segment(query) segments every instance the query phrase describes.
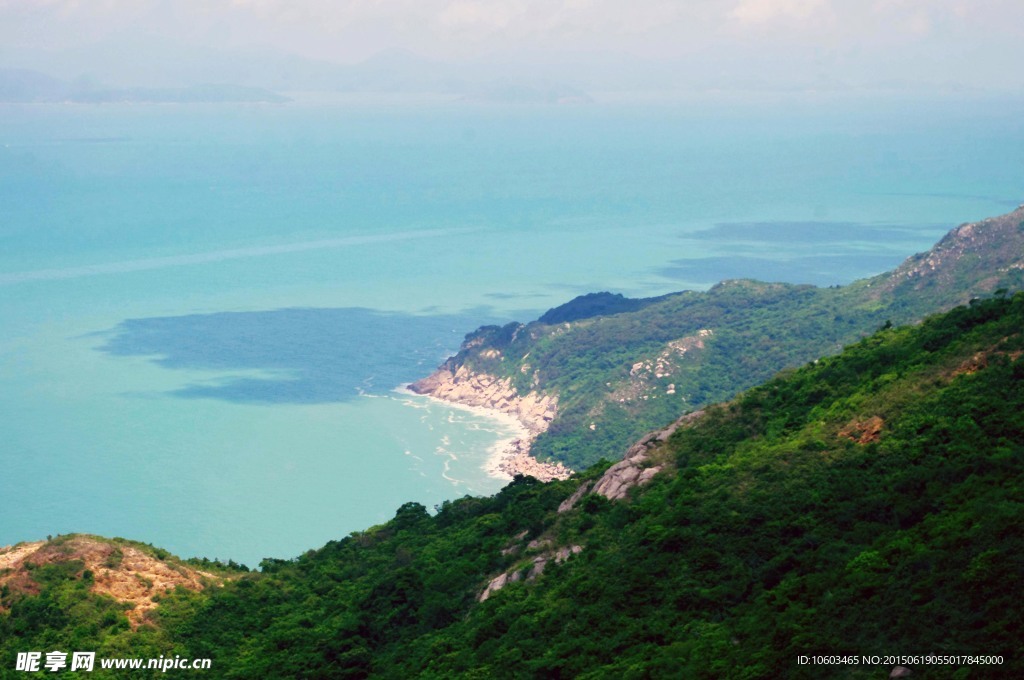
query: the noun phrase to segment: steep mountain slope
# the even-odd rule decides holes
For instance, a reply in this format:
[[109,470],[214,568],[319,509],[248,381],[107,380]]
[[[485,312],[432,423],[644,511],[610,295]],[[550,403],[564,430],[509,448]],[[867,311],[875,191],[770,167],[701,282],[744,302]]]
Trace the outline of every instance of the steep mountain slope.
[[1009,214],[955,228],[929,252],[911,257],[895,271],[843,287],[829,288],[738,280],[722,282],[706,292],[685,292],[647,300],[628,300],[608,294],[587,295],[552,310],[533,323],[483,327],[468,335],[460,351],[429,377],[411,386],[416,391],[457,401],[466,401],[517,413],[521,402],[544,403],[544,411],[530,414],[541,426],[531,451],[540,459],[561,462],[580,470],[602,458],[615,459],[643,433],[670,421],[682,412],[725,399],[772,376],[777,371],[836,351],[887,323],[908,323],[1003,288],[1016,291],[1024,287],[1024,211],[1024,207]]
[[[9,668],[15,651],[90,640],[124,655],[170,654],[214,659],[213,678],[517,677],[876,678],[907,665],[918,678],[1020,678],[1024,538],[1024,294],[979,301],[911,327],[884,329],[839,354],[785,373],[725,404],[710,407],[638,442],[622,463],[594,468],[569,480],[545,484],[520,477],[495,496],[445,502],[433,517],[416,502],[401,506],[393,520],[288,561],[265,560],[262,573],[247,574],[197,594],[182,588],[166,595],[134,633],[114,607],[105,626],[90,622],[106,598],[84,594],[85,574],[73,559],[38,567],[30,576],[42,589],[4,593],[6,612],[0,614],[0,662]],[[798,664],[800,655],[855,655],[856,662],[825,666]]]

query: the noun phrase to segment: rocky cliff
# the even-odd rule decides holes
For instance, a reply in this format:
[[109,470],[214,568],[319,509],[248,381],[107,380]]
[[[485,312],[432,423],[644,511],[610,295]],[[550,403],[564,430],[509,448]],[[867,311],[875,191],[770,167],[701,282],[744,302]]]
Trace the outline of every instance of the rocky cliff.
[[525,436],[514,441],[504,453],[498,466],[499,470],[511,476],[522,474],[544,481],[567,478],[573,471],[558,463],[547,463],[538,461],[530,455],[530,444],[537,435],[546,430],[557,414],[557,396],[532,392],[521,396],[509,378],[502,379],[487,373],[474,372],[464,365],[455,366],[448,362],[428,377],[409,385],[409,389],[417,394],[426,395],[452,403],[496,411],[515,417],[526,430]]
[[453,370],[447,364],[430,376],[410,385],[409,389],[417,393],[431,396],[454,403],[496,410],[514,416],[534,435],[546,430],[557,413],[557,397],[533,392],[521,396],[508,378],[500,379],[490,374],[473,372],[463,364]]

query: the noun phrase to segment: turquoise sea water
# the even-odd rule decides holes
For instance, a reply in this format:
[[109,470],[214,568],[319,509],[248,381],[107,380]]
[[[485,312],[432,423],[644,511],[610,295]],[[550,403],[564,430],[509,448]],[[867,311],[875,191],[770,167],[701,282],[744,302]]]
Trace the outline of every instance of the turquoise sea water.
[[928,246],[957,223],[1006,212],[1024,199],[1024,104],[1010,99],[851,100],[794,97],[777,101],[698,100],[642,106],[613,102],[584,107],[503,109],[456,104],[413,105],[350,100],[249,106],[0,106],[0,545],[74,530],[141,539],[177,552],[256,563],[263,556],[286,557],[389,518],[404,501],[432,504],[468,493],[492,493],[504,483],[482,471],[489,447],[508,433],[499,423],[393,391],[429,371],[479,324],[528,318],[575,295],[600,289],[648,296],[741,276],[831,285],[882,271]]

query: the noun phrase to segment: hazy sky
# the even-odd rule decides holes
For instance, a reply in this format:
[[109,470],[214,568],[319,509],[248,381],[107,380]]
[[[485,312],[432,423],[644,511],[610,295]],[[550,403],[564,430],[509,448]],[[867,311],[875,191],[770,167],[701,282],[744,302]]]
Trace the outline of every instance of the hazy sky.
[[604,64],[621,57],[639,64],[671,64],[683,78],[755,79],[764,82],[840,82],[862,87],[890,81],[941,83],[955,86],[1012,89],[1024,88],[1024,2],[1018,0],[277,0],[0,0],[0,65],[64,70],[116,69],[112,54],[125,61],[159,58],[171,61],[183,50],[208,56],[240,50],[271,50],[340,63],[356,62],[388,48],[402,48],[426,57],[445,61]]

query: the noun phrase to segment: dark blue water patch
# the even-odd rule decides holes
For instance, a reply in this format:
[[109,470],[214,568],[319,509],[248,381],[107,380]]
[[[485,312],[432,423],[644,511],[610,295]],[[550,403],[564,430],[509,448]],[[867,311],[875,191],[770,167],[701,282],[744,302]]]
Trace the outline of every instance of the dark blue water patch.
[[493,292],[488,293],[484,293],[484,297],[502,301],[513,300],[518,300],[536,298],[546,297],[545,295],[537,293],[515,293]]
[[937,238],[949,229],[950,225],[869,224],[853,222],[808,221],[777,221],[773,222],[738,222],[718,223],[710,228],[680,234],[681,238],[687,239],[718,242],[749,241],[791,245],[815,245],[832,243],[839,244],[854,241],[868,241],[878,243],[921,239],[931,233]]
[[664,276],[693,283],[715,283],[724,279],[746,278],[764,281],[828,286],[845,283],[889,270],[900,264],[904,258],[897,254],[883,255],[861,255],[853,256],[841,255],[798,257],[784,260],[742,256],[722,256],[677,260],[657,272]]
[[[420,315],[358,308],[291,308],[256,312],[226,312],[168,317],[127,319],[107,333],[110,337],[96,349],[110,355],[149,357],[159,365],[168,369],[202,370],[221,373],[210,380],[195,382],[168,393],[176,397],[216,399],[240,403],[277,403],[312,404],[350,401],[363,392],[380,393],[429,374],[449,353],[457,349],[465,334],[479,325],[508,322],[485,307],[455,314]],[[242,372],[263,371],[258,377],[238,374]]]

